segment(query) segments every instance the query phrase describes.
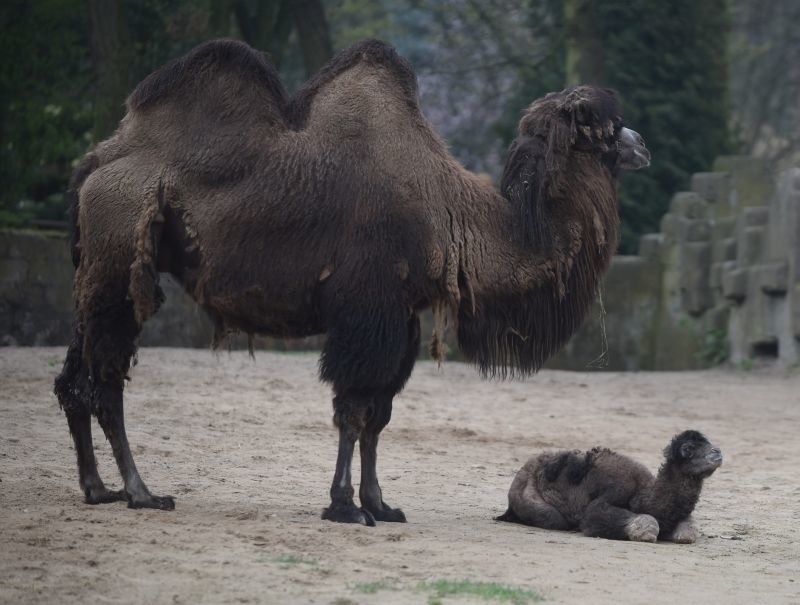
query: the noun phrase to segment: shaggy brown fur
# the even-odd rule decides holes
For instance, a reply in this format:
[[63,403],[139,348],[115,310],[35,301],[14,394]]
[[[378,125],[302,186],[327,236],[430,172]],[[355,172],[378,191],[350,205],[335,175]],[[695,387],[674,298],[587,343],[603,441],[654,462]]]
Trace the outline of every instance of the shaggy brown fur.
[[586,535],[613,539],[643,541],[667,540],[686,543],[695,541],[699,534],[690,516],[700,496],[703,480],[711,475],[722,463],[721,450],[714,446],[699,432],[690,430],[675,436],[664,451],[665,461],[655,477],[642,465],[627,457],[604,448],[596,448],[587,452],[567,451],[541,454],[530,459],[517,474],[509,491],[509,509],[498,520],[516,522],[548,529],[579,530]]
[[[571,336],[592,300],[617,242],[615,181],[619,169],[645,166],[648,156],[640,137],[622,126],[618,103],[611,91],[585,86],[549,95],[528,107],[511,151],[500,192],[457,164],[418,107],[415,76],[408,63],[381,41],[364,41],[339,54],[290,100],[273,68],[260,54],[238,41],[220,40],[203,45],[147,77],[128,98],[128,110],[116,133],[86,156],[74,178],[76,334],[55,388],[76,442],[82,486],[90,503],[110,499],[95,468],[87,409],[96,412],[117,456],[129,505],[172,508],[173,499],[152,497],[136,471],[124,432],[121,391],[141,324],[157,311],[162,299],[157,274],[171,272],[216,323],[218,343],[231,331],[289,337],[328,333],[319,372],[334,388],[334,420],[340,431],[339,455],[326,518],[342,521],[404,520],[403,513],[384,504],[375,472],[377,437],[390,418],[392,399],[411,374],[420,341],[418,312],[432,305],[438,319],[434,351],[441,355],[441,328],[448,314],[457,320],[459,345],[485,374],[532,373]],[[362,449],[361,509],[354,506],[349,467],[356,440]]]

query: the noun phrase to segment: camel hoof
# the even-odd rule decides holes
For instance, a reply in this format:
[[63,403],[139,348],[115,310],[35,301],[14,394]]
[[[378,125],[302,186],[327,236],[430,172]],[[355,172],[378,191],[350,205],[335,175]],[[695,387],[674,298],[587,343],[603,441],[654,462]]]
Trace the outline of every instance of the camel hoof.
[[650,515],[644,514],[635,516],[627,525],[626,529],[629,539],[633,541],[648,542],[656,542],[659,532],[659,525],[656,519]]
[[376,525],[375,518],[369,511],[364,508],[358,508],[352,502],[348,505],[341,505],[333,504],[323,510],[321,517],[322,519],[340,523],[356,523],[371,527]]
[[674,530],[669,539],[675,543],[686,544],[695,543],[699,537],[700,533],[696,526],[690,523],[682,522]]
[[92,505],[96,505],[100,504],[127,500],[127,496],[124,490],[111,491],[104,487],[99,488],[87,488],[85,491],[85,503]]
[[174,510],[175,506],[175,501],[173,496],[156,496],[148,495],[144,497],[139,496],[135,497],[129,497],[128,502],[128,508],[136,509],[145,508],[149,508],[161,510]]
[[376,521],[387,522],[407,523],[406,516],[400,508],[394,509],[383,503],[382,503],[381,507],[376,509],[369,507],[365,507],[372,515]]

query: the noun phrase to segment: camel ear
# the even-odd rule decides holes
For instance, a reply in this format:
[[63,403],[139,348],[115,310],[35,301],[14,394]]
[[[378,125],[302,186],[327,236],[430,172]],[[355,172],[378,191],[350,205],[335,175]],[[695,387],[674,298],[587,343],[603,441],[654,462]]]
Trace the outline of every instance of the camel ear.
[[589,108],[589,99],[582,94],[580,90],[572,90],[567,96],[562,106],[564,110],[571,118],[574,129],[575,124],[588,124],[591,117],[591,112]]
[[695,449],[692,443],[687,442],[680,445],[680,456],[684,459],[688,459],[692,457]]

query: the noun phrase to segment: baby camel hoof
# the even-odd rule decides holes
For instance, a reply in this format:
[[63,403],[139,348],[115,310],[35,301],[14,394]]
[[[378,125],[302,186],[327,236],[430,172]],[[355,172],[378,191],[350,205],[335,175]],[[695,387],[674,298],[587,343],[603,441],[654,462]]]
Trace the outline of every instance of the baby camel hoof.
[[346,505],[339,505],[333,504],[322,511],[321,519],[342,523],[355,523],[367,526],[375,526],[375,519],[369,511],[363,508],[359,508],[352,504]]
[[700,536],[700,532],[694,525],[687,523],[680,523],[675,529],[670,537],[670,540],[676,543],[687,544],[695,543]]
[[128,502],[128,508],[138,509],[143,508],[149,508],[163,510],[174,510],[175,506],[175,499],[171,496],[162,496],[164,497],[148,495],[144,497],[140,496],[133,497],[129,497]]
[[659,525],[655,517],[645,514],[635,516],[627,525],[626,529],[629,539],[633,541],[648,542],[656,542],[659,532]]

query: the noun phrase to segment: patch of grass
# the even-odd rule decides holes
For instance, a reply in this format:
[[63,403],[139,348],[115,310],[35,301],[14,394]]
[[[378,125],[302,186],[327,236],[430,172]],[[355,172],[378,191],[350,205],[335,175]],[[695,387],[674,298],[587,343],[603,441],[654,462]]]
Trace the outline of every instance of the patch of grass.
[[744,371],[748,371],[752,370],[754,366],[754,362],[753,359],[749,358],[744,358],[739,364],[739,366],[740,370]]
[[396,586],[386,581],[376,581],[372,582],[363,582],[356,584],[352,587],[353,591],[363,594],[374,594],[380,591],[389,590],[394,590]]
[[508,602],[517,605],[523,605],[543,601],[544,597],[539,593],[529,590],[488,582],[476,582],[468,580],[436,580],[436,581],[420,583],[419,589],[434,593],[429,597],[428,605],[440,605],[444,598],[452,596],[468,596],[496,602]]
[[313,567],[317,567],[318,563],[316,560],[303,558],[295,555],[287,554],[269,558],[264,557],[257,559],[257,562],[262,563],[269,563],[281,565],[282,567],[286,568],[298,565],[307,565]]

